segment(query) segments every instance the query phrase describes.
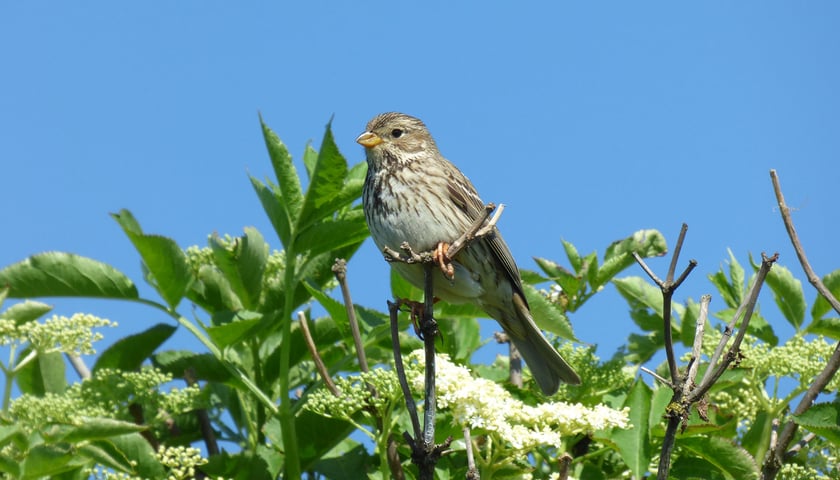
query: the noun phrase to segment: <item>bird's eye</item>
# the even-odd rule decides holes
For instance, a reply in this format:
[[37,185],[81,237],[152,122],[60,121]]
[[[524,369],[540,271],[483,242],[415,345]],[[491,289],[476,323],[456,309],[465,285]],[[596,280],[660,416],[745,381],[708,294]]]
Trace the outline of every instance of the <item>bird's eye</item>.
[[404,132],[402,129],[399,129],[397,128],[392,130],[391,134],[393,137],[394,138],[398,138],[402,136]]

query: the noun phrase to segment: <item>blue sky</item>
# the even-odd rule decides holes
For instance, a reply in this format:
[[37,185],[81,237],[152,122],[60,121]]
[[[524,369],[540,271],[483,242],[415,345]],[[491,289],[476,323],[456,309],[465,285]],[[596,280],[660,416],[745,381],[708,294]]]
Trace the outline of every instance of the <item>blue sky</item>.
[[[682,221],[690,226],[681,264],[694,257],[700,265],[675,297],[680,300],[712,292],[705,275],[717,271],[731,249],[745,266],[748,252],[780,252],[780,261],[803,279],[775,207],[768,171],[776,168],[810,259],[821,275],[840,268],[835,242],[840,232],[836,209],[840,154],[840,3],[824,1],[644,2],[445,3],[441,2],[53,2],[4,2],[0,8],[0,176],[4,205],[0,225],[0,268],[45,250],[70,251],[112,264],[142,284],[138,257],[109,212],[130,208],[147,232],[169,235],[183,246],[204,245],[210,232],[241,234],[243,227],[255,225],[276,249],[279,245],[246,176],[272,174],[258,124],[258,111],[299,158],[308,140],[317,145],[331,116],[337,143],[351,164],[363,160],[363,150],[353,142],[371,116],[384,111],[399,110],[424,119],[444,154],[470,176],[485,200],[508,205],[499,224],[521,268],[536,268],[530,256],[563,260],[561,237],[589,253],[644,227],[662,230],[672,247]],[[610,287],[571,318],[578,336],[606,357],[635,329],[618,294]],[[168,319],[143,306],[54,299],[57,314],[88,311],[121,323],[102,345]],[[349,265],[356,302],[384,310],[388,291],[387,266],[369,241]],[[764,292],[765,312],[785,338],[788,331]],[[180,332],[165,348],[196,345],[186,332]],[[667,267],[667,259],[650,262],[661,275]],[[725,307],[719,298],[713,298],[712,311]]]

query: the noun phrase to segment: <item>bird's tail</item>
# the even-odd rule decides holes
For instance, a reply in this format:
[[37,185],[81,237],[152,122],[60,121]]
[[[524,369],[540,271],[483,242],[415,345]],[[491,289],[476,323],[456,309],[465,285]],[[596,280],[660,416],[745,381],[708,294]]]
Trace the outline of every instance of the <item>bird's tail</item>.
[[516,308],[517,319],[516,323],[504,322],[506,331],[528,366],[541,389],[547,395],[551,395],[556,392],[561,381],[575,386],[581,383],[580,377],[564,359],[544,336],[539,328],[535,323],[528,308],[518,294],[514,294],[514,304]]

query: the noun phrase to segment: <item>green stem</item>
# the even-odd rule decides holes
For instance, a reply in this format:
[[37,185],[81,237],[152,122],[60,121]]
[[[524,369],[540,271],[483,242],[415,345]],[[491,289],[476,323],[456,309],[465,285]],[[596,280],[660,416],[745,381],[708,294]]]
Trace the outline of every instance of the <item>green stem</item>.
[[279,419],[282,429],[285,469],[285,479],[297,479],[301,477],[300,463],[294,419],[291,403],[289,379],[290,361],[292,307],[294,296],[296,269],[296,254],[294,248],[294,236],[285,249],[284,294],[282,325],[282,339],[280,357],[279,386],[280,394]]
[[2,368],[5,379],[5,388],[3,398],[3,412],[7,412],[10,406],[11,394],[14,378],[12,371],[16,348],[15,344],[11,343],[10,348],[9,360],[8,364],[9,366],[7,369],[4,365]]

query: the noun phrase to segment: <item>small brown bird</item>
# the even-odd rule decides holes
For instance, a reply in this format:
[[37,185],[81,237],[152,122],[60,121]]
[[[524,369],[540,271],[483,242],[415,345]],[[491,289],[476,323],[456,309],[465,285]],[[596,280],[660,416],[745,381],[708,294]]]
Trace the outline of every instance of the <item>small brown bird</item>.
[[[364,212],[373,240],[381,251],[387,246],[397,251],[403,242],[407,242],[417,251],[428,251],[453,241],[462,235],[484,211],[484,204],[469,179],[456,167],[442,156],[424,123],[419,119],[400,113],[384,113],[373,118],[356,141],[365,147],[368,169],[363,192]],[[547,340],[534,322],[524,295],[519,272],[509,248],[495,228],[493,233],[472,242],[452,259],[454,279],[446,278],[441,270],[435,269],[434,290],[436,298],[453,303],[471,303],[477,305],[498,322],[524,357],[542,391],[548,395],[555,393],[560,381],[578,385],[581,379]],[[391,265],[413,285],[423,288],[423,270],[420,265],[395,262]]]

